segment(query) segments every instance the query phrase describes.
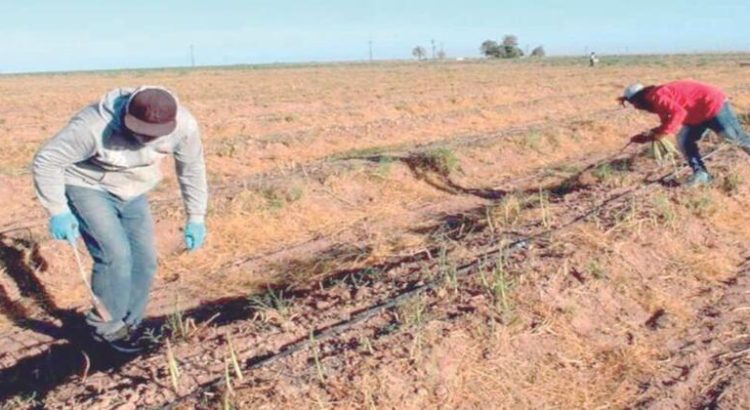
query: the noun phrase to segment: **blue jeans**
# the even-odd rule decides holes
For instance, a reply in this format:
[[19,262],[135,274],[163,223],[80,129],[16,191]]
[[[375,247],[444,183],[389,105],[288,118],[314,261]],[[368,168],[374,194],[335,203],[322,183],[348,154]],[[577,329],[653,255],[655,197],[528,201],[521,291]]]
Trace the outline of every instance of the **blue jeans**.
[[737,116],[729,102],[725,102],[721,110],[714,118],[697,125],[685,125],[680,131],[677,136],[677,140],[679,148],[685,157],[693,171],[706,170],[698,147],[697,142],[704,137],[709,129],[721,136],[729,142],[739,146],[747,153],[750,154],[750,136],[742,127]]
[[91,281],[92,289],[110,313],[112,320],[106,322],[93,311],[89,312],[86,321],[100,337],[108,339],[125,325],[137,326],[143,318],[153,280],[157,267],[153,220],[151,216],[147,196],[142,195],[126,202],[105,191],[67,185],[66,192],[70,208],[79,221],[81,234],[94,263]]

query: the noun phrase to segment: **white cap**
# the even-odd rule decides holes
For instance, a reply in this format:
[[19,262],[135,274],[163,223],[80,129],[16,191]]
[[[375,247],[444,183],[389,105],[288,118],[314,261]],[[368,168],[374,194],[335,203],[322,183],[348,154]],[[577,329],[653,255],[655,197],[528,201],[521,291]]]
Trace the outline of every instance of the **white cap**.
[[636,84],[632,84],[625,88],[625,90],[623,96],[626,100],[629,100],[636,94],[640,91],[644,89],[643,85],[639,83],[634,83]]

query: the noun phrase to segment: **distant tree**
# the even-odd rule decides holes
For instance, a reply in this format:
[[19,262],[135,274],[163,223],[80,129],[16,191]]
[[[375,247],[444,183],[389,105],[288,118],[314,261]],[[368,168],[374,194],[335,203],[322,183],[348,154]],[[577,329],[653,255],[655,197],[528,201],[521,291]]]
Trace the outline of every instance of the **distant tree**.
[[412,51],[412,55],[418,60],[422,60],[426,57],[427,52],[424,47],[420,46],[416,46]]
[[517,36],[513,35],[505,35],[502,42],[502,47],[504,50],[503,58],[515,58],[520,57],[524,55],[523,51],[518,47],[518,40]]
[[495,58],[516,58],[521,57],[525,54],[518,45],[518,38],[514,35],[506,35],[501,43],[491,40],[487,40],[482,43],[480,47],[480,50],[484,56]]
[[437,53],[437,58],[441,60],[445,59],[447,56],[446,52],[442,49],[440,49]]
[[530,55],[533,57],[545,57],[546,55],[546,53],[543,47],[541,45],[533,49]]
[[481,44],[480,49],[481,52],[484,56],[492,58],[499,58],[504,56],[504,49],[496,41],[490,40],[486,40]]
[[502,45],[505,47],[518,47],[518,40],[517,36],[513,35],[504,35]]

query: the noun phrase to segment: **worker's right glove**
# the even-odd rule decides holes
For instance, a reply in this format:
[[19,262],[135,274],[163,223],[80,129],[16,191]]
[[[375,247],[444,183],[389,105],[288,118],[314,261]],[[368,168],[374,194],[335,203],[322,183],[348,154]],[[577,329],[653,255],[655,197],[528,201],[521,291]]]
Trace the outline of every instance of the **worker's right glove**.
[[75,242],[79,236],[79,224],[75,216],[70,212],[66,212],[61,214],[53,215],[49,221],[49,230],[52,237],[57,240],[66,240],[70,242]]
[[641,144],[652,142],[655,140],[652,132],[648,131],[631,137],[631,141],[632,143]]

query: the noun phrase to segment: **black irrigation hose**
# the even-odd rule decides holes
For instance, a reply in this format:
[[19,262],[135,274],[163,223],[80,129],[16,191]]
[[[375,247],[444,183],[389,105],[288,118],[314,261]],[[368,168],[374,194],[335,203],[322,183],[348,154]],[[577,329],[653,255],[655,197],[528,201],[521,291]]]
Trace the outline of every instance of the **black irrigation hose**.
[[[251,370],[263,367],[307,348],[314,343],[334,337],[348,330],[354,326],[376,316],[386,310],[400,305],[405,301],[424,292],[431,290],[440,285],[440,281],[436,281],[417,286],[386,301],[377,304],[359,312],[348,319],[326,328],[313,331],[310,338],[306,337],[285,346],[279,351],[254,360],[247,370]],[[588,217],[598,212],[607,205],[617,201],[624,197],[635,194],[640,191],[645,191],[656,185],[677,177],[689,169],[686,165],[682,167],[643,185],[637,186],[607,199],[565,224],[506,244],[477,256],[475,260],[456,269],[456,277],[466,277],[479,265],[491,257],[495,257],[499,255],[506,256],[527,248],[534,241],[570,227],[584,220]],[[198,387],[188,394],[178,397],[170,403],[161,407],[161,409],[170,410],[182,402],[208,390],[223,387],[227,381],[220,377],[211,382],[206,383]],[[725,149],[728,145],[722,145],[703,157],[707,160]],[[600,161],[596,164],[602,164],[621,154],[628,146],[628,144],[615,154]]]
[[[436,281],[417,286],[388,300],[365,309],[345,320],[323,329],[319,329],[312,332],[312,337],[304,337],[295,342],[288,344],[278,352],[254,360],[247,370],[251,370],[263,367],[307,348],[314,343],[329,339],[347,331],[352,327],[382,313],[384,311],[400,305],[405,301],[424,292],[431,290],[441,284]],[[181,402],[208,390],[223,387],[226,383],[225,379],[219,378],[213,381],[202,385],[185,395],[160,408],[167,410],[173,409]],[[481,261],[502,251],[507,251],[508,255],[527,247],[529,242],[525,239],[515,241],[505,247],[486,253],[477,259]],[[456,277],[466,277],[479,262],[474,261],[457,268]]]

